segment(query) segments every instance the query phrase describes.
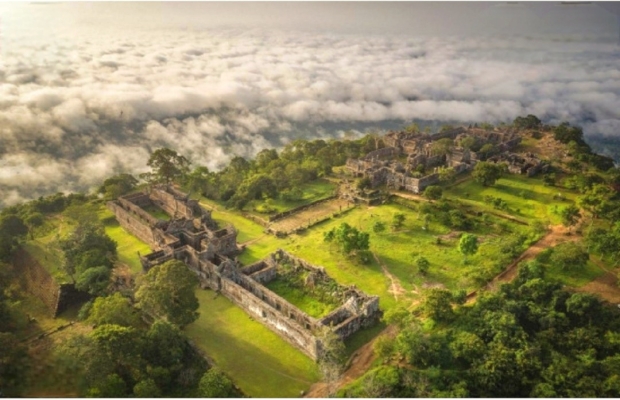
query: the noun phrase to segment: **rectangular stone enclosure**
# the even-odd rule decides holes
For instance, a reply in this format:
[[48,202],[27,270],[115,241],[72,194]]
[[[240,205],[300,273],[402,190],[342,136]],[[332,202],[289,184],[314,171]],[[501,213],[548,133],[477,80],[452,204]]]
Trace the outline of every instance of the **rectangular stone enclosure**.
[[[198,276],[201,287],[218,291],[257,320],[314,360],[320,357],[322,349],[321,338],[326,330],[330,330],[343,340],[360,329],[375,324],[382,315],[378,296],[369,296],[353,286],[346,287],[335,283],[326,273],[324,268],[315,266],[282,250],[278,250],[259,262],[244,266],[235,258],[239,251],[236,238],[238,234],[232,225],[222,228],[212,219],[210,211],[204,209],[194,200],[190,200],[187,195],[169,186],[156,185],[146,191],[121,197],[106,204],[114,213],[121,226],[148,244],[153,252],[147,255],[139,255],[144,271],[172,259],[181,260]],[[334,289],[331,295],[340,303],[338,307],[320,319],[313,318],[263,285],[274,279],[283,264],[303,273],[309,291],[316,282],[329,282]],[[159,208],[171,216],[169,221],[159,220],[143,209],[154,206]]]

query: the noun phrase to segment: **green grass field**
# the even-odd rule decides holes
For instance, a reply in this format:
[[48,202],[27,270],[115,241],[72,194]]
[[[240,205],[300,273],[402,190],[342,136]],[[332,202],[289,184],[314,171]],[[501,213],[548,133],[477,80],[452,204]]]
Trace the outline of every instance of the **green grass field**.
[[323,301],[315,296],[312,296],[298,289],[292,288],[284,281],[277,278],[264,285],[269,289],[312,317],[319,319],[328,314],[332,311],[337,308],[337,305],[327,303]]
[[[444,194],[448,198],[457,198],[466,203],[473,204],[483,210],[506,213],[522,219],[548,221],[553,224],[561,224],[561,219],[556,211],[560,210],[573,202],[578,195],[563,188],[555,186],[544,186],[540,177],[528,177],[520,175],[506,174],[496,182],[494,186],[484,187],[473,179],[446,189]],[[488,195],[501,198],[508,203],[509,210],[495,210],[492,206],[485,203],[483,198]],[[563,194],[565,200],[554,199],[554,195],[559,193]]]
[[152,216],[159,219],[164,221],[168,221],[170,220],[170,216],[164,211],[158,207],[154,205],[142,208]]
[[247,314],[224,297],[215,295],[213,291],[198,290],[196,294],[200,302],[200,316],[198,320],[185,328],[186,334],[213,359],[217,366],[229,375],[244,393],[252,397],[298,397],[302,390],[306,390],[320,378],[316,366],[313,361],[260,323],[253,320]]
[[139,251],[141,255],[145,255],[151,252],[150,247],[139,239],[123,229],[115,218],[113,213],[106,208],[102,208],[98,214],[100,219],[104,225],[106,234],[117,243],[117,252],[119,262],[127,265],[131,269],[132,273],[136,275],[142,272],[142,267],[138,255]]

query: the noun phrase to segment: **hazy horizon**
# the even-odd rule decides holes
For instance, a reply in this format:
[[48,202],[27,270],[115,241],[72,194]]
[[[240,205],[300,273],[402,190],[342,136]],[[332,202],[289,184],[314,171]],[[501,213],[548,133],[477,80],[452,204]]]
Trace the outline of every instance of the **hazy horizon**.
[[117,172],[143,173],[149,151],[165,145],[214,170],[236,155],[250,157],[265,147],[278,147],[295,138],[341,137],[345,130],[387,129],[420,120],[437,126],[443,122],[510,122],[518,115],[534,114],[550,124],[565,120],[583,126],[587,137],[620,135],[620,92],[618,3],[571,5],[556,3],[305,3],[0,3],[0,206],[59,191],[85,190]]

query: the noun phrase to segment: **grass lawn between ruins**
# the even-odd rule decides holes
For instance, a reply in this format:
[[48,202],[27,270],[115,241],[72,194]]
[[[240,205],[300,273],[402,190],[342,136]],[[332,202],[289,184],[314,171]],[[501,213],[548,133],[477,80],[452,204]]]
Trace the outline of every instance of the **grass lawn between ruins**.
[[138,256],[138,251],[142,256],[152,252],[149,246],[136,237],[130,234],[120,225],[111,211],[106,208],[101,208],[98,215],[104,226],[106,234],[117,243],[118,262],[128,265],[133,274],[138,274],[142,272],[142,266]]
[[196,294],[200,303],[200,316],[198,320],[186,327],[185,332],[212,359],[218,367],[231,376],[235,383],[250,397],[298,397],[302,390],[307,391],[310,386],[320,378],[316,365],[312,360],[257,321],[255,321],[241,309],[224,297],[210,290],[197,290]]

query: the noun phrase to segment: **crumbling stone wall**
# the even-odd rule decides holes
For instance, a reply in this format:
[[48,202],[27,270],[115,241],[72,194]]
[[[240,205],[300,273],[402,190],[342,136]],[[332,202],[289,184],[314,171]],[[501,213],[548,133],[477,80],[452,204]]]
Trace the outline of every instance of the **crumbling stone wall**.
[[400,153],[399,148],[389,146],[369,152],[364,158],[368,160],[375,159],[380,159],[397,157]]
[[190,219],[194,218],[194,203],[188,199],[187,196],[182,197],[179,192],[169,187],[163,186],[158,186],[149,193],[150,200],[173,218],[185,218]]
[[[174,259],[184,262],[198,277],[201,287],[218,291],[274,332],[313,359],[320,357],[321,345],[317,335],[323,326],[333,326],[324,321],[313,318],[262,285],[275,278],[278,264],[284,262],[309,270],[318,276],[328,278],[325,270],[281,250],[275,252],[259,262],[240,268],[237,261],[227,258],[237,252],[236,230],[231,226],[218,230],[209,229],[205,223],[203,210],[197,205],[189,203],[176,193],[168,193],[155,199],[168,199],[165,211],[174,209],[177,216],[164,226],[150,226],[129,207],[124,209],[121,202],[110,202],[109,207],[114,210],[120,223],[133,231],[143,233],[150,229],[152,236],[157,238],[151,254],[139,257],[145,271],[164,262]],[[361,328],[375,322],[381,314],[377,296],[369,296],[352,287],[346,289],[347,299],[341,308],[346,311],[346,318],[340,318],[333,330],[344,338]],[[174,197],[174,201],[187,205],[187,209],[174,204],[169,195]],[[148,204],[143,196],[136,196],[142,204]],[[200,214],[200,218],[189,219],[189,209],[194,217]],[[153,199],[153,194],[157,190],[152,190],[149,196]]]

